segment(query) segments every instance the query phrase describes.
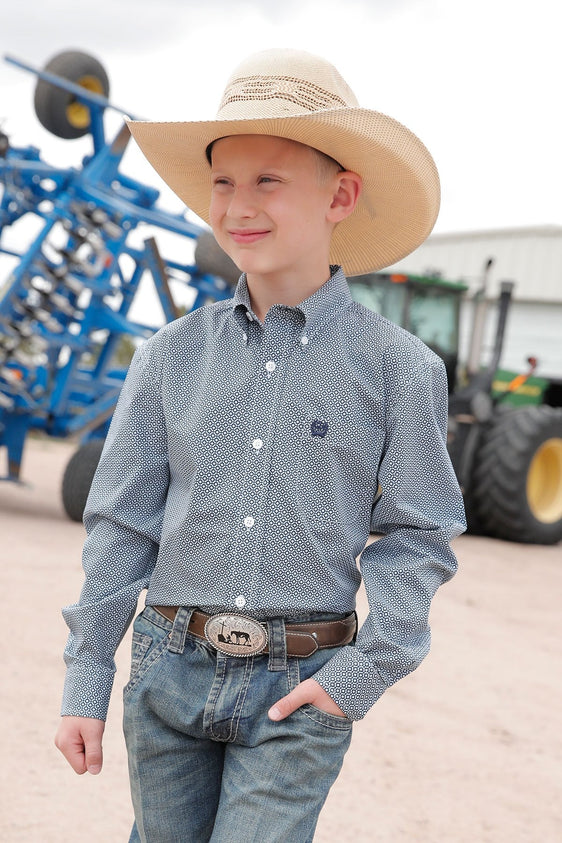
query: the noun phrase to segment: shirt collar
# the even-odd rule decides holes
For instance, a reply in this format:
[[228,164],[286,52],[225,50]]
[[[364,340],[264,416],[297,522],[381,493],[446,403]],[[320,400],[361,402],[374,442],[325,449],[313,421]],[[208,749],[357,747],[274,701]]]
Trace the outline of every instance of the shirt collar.
[[[295,312],[300,312],[304,318],[305,324],[309,332],[317,328],[333,313],[347,306],[352,300],[346,277],[341,267],[337,266],[330,266],[331,274],[329,279],[309,297],[294,308]],[[236,287],[232,301],[233,311],[238,318],[244,316],[244,321],[249,319],[256,318],[252,311],[249,292],[245,274],[242,274]]]

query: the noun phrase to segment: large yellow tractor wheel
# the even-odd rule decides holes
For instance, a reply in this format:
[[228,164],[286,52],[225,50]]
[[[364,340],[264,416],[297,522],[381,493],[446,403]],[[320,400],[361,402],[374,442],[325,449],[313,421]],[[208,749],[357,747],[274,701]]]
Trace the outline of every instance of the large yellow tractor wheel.
[[552,545],[562,540],[562,409],[545,406],[536,406],[501,413],[496,416],[485,433],[477,457],[470,490],[470,496],[482,533],[513,541]]
[[[90,129],[91,116],[88,106],[72,93],[39,78],[36,85],[34,101],[36,115],[43,126],[54,135],[64,139],[75,139],[87,134]],[[93,56],[77,51],[64,51],[52,57],[43,70],[68,80],[93,93],[108,97],[110,88],[107,74],[101,63]]]

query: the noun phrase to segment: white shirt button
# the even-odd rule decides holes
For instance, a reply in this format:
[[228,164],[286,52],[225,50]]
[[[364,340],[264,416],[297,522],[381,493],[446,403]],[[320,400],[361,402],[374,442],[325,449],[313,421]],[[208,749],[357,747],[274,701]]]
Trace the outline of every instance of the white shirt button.
[[252,442],[252,446],[254,450],[259,451],[263,446],[263,440],[260,438],[254,438]]
[[241,609],[242,607],[243,609],[246,604],[246,600],[244,596],[240,595],[236,597],[234,602],[235,602],[236,607]]
[[255,519],[251,516],[246,516],[244,519],[244,525],[249,529],[253,527],[255,522]]
[[274,361],[270,360],[266,362],[265,367],[267,371],[267,372],[271,373],[276,370],[276,365]]
[[302,346],[304,346],[308,345],[309,341],[309,340],[308,336],[304,335],[303,335],[300,340]]
[[248,338],[248,336],[246,332],[243,332],[243,338],[244,342],[247,342]]

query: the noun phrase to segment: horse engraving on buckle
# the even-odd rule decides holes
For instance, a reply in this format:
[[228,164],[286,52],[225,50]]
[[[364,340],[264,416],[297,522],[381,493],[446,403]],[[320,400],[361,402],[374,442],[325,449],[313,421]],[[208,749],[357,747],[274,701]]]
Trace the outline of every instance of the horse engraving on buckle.
[[268,640],[266,628],[249,616],[224,613],[211,616],[207,621],[204,628],[205,637],[217,650],[227,655],[241,657],[260,654],[265,648]]

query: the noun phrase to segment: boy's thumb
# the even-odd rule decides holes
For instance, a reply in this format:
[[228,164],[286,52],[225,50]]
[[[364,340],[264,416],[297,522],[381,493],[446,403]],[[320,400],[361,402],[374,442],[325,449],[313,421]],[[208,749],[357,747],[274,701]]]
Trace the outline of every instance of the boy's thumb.
[[103,761],[102,741],[103,725],[98,721],[92,720],[91,729],[86,728],[83,732],[83,736],[85,755],[85,765],[88,772],[93,775],[97,775],[101,772]]
[[85,759],[87,771],[92,775],[96,775],[100,773],[103,765],[103,757],[102,752],[101,747],[86,751],[86,757]]

